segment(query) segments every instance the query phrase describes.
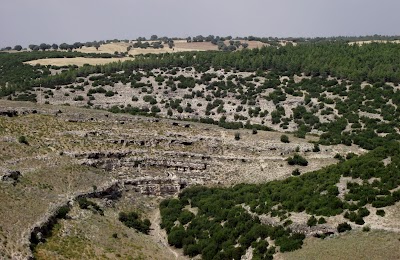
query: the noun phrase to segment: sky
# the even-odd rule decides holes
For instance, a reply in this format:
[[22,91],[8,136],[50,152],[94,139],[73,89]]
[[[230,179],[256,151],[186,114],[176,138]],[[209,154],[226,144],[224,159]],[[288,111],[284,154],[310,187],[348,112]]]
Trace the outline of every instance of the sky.
[[244,0],[62,0],[0,0],[0,47],[13,46],[19,44],[25,47],[30,44],[49,43],[69,43],[113,39],[135,39],[140,36],[149,37],[154,34],[159,36],[182,37],[201,35],[237,36],[284,37],[356,36],[365,35],[400,35],[400,22],[398,16],[400,5],[400,0]]

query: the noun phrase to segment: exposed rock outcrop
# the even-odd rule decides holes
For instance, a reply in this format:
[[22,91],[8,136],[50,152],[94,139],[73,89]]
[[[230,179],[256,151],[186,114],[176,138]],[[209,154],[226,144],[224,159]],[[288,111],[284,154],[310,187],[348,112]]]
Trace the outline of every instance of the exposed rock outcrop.
[[3,182],[14,183],[18,182],[19,178],[22,176],[20,172],[18,171],[8,171],[0,177]]
[[124,181],[126,189],[131,189],[135,191],[135,192],[139,192],[145,195],[150,195],[161,196],[177,194],[188,185],[187,180],[179,178],[174,177],[158,178],[144,177],[140,177],[135,179],[128,179]]

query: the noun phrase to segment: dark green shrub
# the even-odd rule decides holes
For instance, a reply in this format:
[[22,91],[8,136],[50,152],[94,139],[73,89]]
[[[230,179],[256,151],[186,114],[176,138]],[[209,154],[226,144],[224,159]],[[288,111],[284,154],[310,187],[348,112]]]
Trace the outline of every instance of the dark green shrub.
[[12,100],[19,101],[30,101],[35,103],[37,102],[37,98],[36,94],[28,94],[22,93],[24,94],[17,94],[19,95]]
[[183,241],[186,236],[186,233],[184,228],[180,225],[172,228],[168,235],[168,243],[171,245],[176,247],[177,248],[182,248],[183,246]]
[[237,131],[234,135],[235,140],[240,140],[240,133],[238,132]]
[[178,219],[181,224],[184,225],[188,223],[194,218],[194,214],[186,210],[183,210],[180,215]]
[[318,221],[317,220],[314,216],[312,216],[308,219],[307,224],[310,228],[311,227],[316,225]]
[[281,135],[280,139],[281,141],[281,142],[285,143],[289,143],[290,141],[289,142],[289,137],[286,135]]
[[64,206],[63,206],[59,208],[57,213],[56,218],[61,219],[65,219],[70,210],[70,207],[66,205]]
[[133,211],[125,213],[126,212],[120,212],[119,215],[119,220],[127,226],[127,227],[136,229],[138,231],[145,234],[149,234],[151,224],[150,220],[147,219],[141,220],[139,214]]
[[348,160],[357,156],[355,153],[349,153],[346,155],[346,159]]
[[24,144],[29,145],[29,144],[26,137],[24,136],[19,136],[18,138],[18,142]]
[[115,95],[115,92],[111,91],[107,91],[105,94],[106,97],[111,97]]
[[379,209],[376,211],[376,215],[383,217],[385,216],[385,211],[381,209]]
[[344,162],[344,160],[343,156],[338,153],[333,157],[336,159],[342,162],[343,160]]
[[102,209],[101,209],[99,205],[94,202],[90,201],[83,197],[77,199],[78,204],[81,209],[93,209],[96,213],[97,211],[100,215],[104,215],[104,213]]
[[319,144],[314,144],[313,151],[314,152],[319,152],[320,150]]
[[186,246],[184,246],[183,250],[184,248],[184,254],[189,256],[190,257],[194,257],[199,254],[201,253],[201,247],[197,244],[190,244]]
[[152,106],[151,108],[151,112],[155,114],[161,112],[161,109],[157,106]]
[[144,101],[150,103],[152,105],[158,104],[157,103],[157,101],[153,96],[149,95],[145,95],[143,98]]
[[303,239],[304,241],[305,235],[303,234],[295,233],[290,236],[282,236],[277,238],[276,241],[276,245],[280,246],[280,251],[283,252],[287,252],[294,251],[301,248],[303,244]]
[[343,232],[352,230],[352,228],[347,222],[343,222],[345,223],[342,223],[337,226],[337,230],[339,233],[343,233]]
[[72,100],[77,101],[83,101],[84,99],[84,97],[80,95],[73,98],[75,99]]
[[306,166],[308,165],[308,161],[305,158],[298,154],[296,154],[292,157],[287,158],[287,161],[289,165],[293,165]]
[[369,232],[370,231],[370,227],[368,226],[364,226],[362,229],[363,232]]
[[292,175],[295,176],[299,176],[301,173],[299,169],[297,167],[296,169],[292,171]]

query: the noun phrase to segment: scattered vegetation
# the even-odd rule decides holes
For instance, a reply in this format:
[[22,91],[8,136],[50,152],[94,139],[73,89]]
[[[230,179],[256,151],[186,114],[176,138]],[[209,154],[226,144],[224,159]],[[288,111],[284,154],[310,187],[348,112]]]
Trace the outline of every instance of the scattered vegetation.
[[307,166],[308,165],[308,161],[303,157],[300,155],[296,153],[293,157],[289,157],[287,160],[288,164],[291,165]]
[[[276,226],[262,225],[257,214],[267,214],[290,220],[289,212],[305,212],[313,216],[306,222],[310,226],[326,223],[324,218],[317,219],[313,215],[326,216],[333,216],[346,213],[355,216],[348,218],[356,223],[370,213],[364,207],[368,204],[378,208],[391,205],[400,200],[400,191],[389,192],[400,185],[400,181],[397,177],[400,164],[400,145],[396,143],[389,143],[384,147],[380,147],[365,155],[355,157],[324,169],[279,181],[274,181],[259,185],[245,184],[240,184],[230,188],[219,188],[193,187],[184,190],[177,199],[166,199],[160,205],[162,220],[161,226],[167,231],[169,244],[183,249],[185,254],[191,257],[200,254],[203,259],[228,258],[240,258],[251,244],[256,246],[261,242],[265,247],[266,237],[273,239],[282,252],[295,250],[301,247],[304,236],[293,232],[284,226]],[[339,193],[336,185],[342,176],[368,180],[373,177],[378,179],[370,184],[366,180],[361,184],[350,182],[346,185],[349,190],[343,201],[337,197]],[[347,223],[342,223],[337,226],[338,233],[351,230],[351,226]],[[389,156],[393,159],[385,168],[381,161]],[[197,208],[199,212],[195,215],[187,211],[186,207]],[[272,254],[275,249],[263,251],[262,258]],[[243,205],[250,207],[248,212]],[[256,214],[252,216],[249,211]]]
[[[137,56],[135,60],[98,66],[69,67],[31,66],[22,62],[43,58],[82,57],[112,57],[113,55],[84,54],[77,52],[58,52],[54,50],[72,50],[85,46],[99,48],[99,43],[50,44],[30,45],[31,52],[21,52],[22,46],[12,48],[20,53],[0,53],[0,96],[13,100],[37,102],[43,95],[47,103],[60,88],[69,90],[62,96],[72,102],[85,101],[81,91],[87,91],[88,106],[92,106],[98,96],[111,99],[119,93],[113,89],[119,83],[138,91],[128,97],[132,104],[106,107],[110,112],[150,116],[165,116],[218,125],[227,129],[249,128],[254,135],[259,130],[272,130],[269,126],[291,131],[295,137],[302,138],[311,133],[319,133],[319,141],[314,144],[312,152],[320,152],[320,145],[342,144],[347,146],[356,145],[372,151],[364,156],[336,154],[340,164],[302,175],[298,168],[294,169],[290,178],[256,185],[242,184],[227,188],[192,187],[183,191],[178,198],[164,200],[160,205],[163,228],[167,231],[169,244],[183,250],[184,254],[193,257],[199,255],[204,259],[240,259],[251,245],[255,259],[270,259],[278,249],[268,243],[271,239],[282,253],[302,248],[304,236],[289,229],[291,212],[304,212],[311,215],[306,223],[310,227],[326,223],[326,217],[342,214],[347,220],[336,227],[339,233],[351,230],[350,222],[360,225],[365,225],[364,218],[370,214],[369,206],[376,208],[377,216],[385,216],[384,207],[393,205],[400,200],[399,180],[400,154],[399,140],[400,94],[396,89],[400,83],[400,68],[397,62],[400,57],[400,50],[397,44],[371,44],[359,46],[346,44],[349,38],[339,38],[334,41],[295,39],[297,46],[290,44],[277,48],[277,39],[249,37],[245,40],[259,40],[272,46],[249,50],[248,45],[230,37],[200,36],[187,38],[191,42],[212,42],[223,52],[204,52]],[[146,234],[150,232],[150,221],[133,212],[121,212],[118,219],[126,225]],[[153,35],[151,44],[140,38],[131,48],[173,48],[174,40]],[[79,207],[104,215],[103,211],[98,204],[85,198],[78,198]],[[275,226],[263,225],[258,217],[261,213],[280,218],[285,224]],[[295,166],[308,166],[308,160],[300,155],[298,146],[295,154],[287,159],[287,164]],[[339,198],[337,184],[342,176],[363,181],[346,183],[347,191],[343,199]],[[67,216],[69,208],[61,208],[57,214],[61,219]],[[294,100],[298,103],[289,112],[285,104]],[[27,137],[21,135],[17,142],[28,145]],[[281,142],[290,143],[289,136],[281,135]],[[234,140],[240,140],[240,133],[235,131]],[[261,101],[268,102],[268,109],[264,110]],[[195,215],[187,207],[199,209]],[[201,107],[205,110],[200,115],[196,109]],[[364,226],[363,231],[369,231],[369,226]],[[249,72],[243,77],[239,72]],[[111,238],[118,239],[116,232]],[[382,162],[390,157],[388,164]]]
[[[115,83],[131,84],[131,88],[140,88],[152,98],[149,103],[155,105],[159,96],[149,95],[155,88],[149,81],[143,83],[142,78],[153,78],[166,94],[178,91],[186,91],[180,98],[190,100],[196,97],[208,101],[203,115],[199,115],[193,104],[187,105],[177,104],[172,100],[164,100],[163,107],[154,108],[129,104],[130,107],[111,108],[111,111],[156,116],[167,114],[167,110],[171,109],[176,117],[183,113],[185,119],[213,123],[231,129],[245,128],[270,131],[269,122],[283,129],[288,129],[290,125],[295,125],[295,136],[301,138],[314,130],[321,132],[319,144],[328,145],[336,144],[355,145],[371,150],[391,140],[399,140],[400,136],[395,129],[400,125],[396,120],[400,115],[397,106],[400,99],[392,84],[400,83],[399,69],[395,61],[400,55],[398,45],[392,43],[382,44],[350,45],[341,41],[334,42],[324,41],[301,41],[303,44],[282,46],[277,49],[275,45],[252,50],[246,49],[235,52],[211,52],[168,54],[138,56],[135,60],[98,66],[68,67],[52,76],[50,72],[51,66],[29,66],[21,62],[40,58],[88,56],[98,57],[94,54],[84,54],[77,52],[42,51],[38,52],[0,53],[0,65],[3,69],[0,73],[0,96],[7,96],[11,99],[37,101],[36,89],[41,88],[52,90],[59,86],[78,85],[88,84],[93,87],[113,87]],[[227,118],[226,104],[223,100],[227,97],[235,97],[240,105],[236,105],[237,114]],[[283,106],[288,98],[301,98],[304,102],[300,102],[292,111],[293,115],[288,115]],[[217,43],[222,37],[193,37],[190,41],[208,41]],[[261,112],[260,99],[271,101],[275,107]],[[177,70],[198,71],[199,77],[178,74]],[[224,75],[220,76],[207,72],[211,68],[224,71]],[[117,93],[108,88],[104,93],[106,97],[112,97]],[[234,72],[252,72],[249,77],[240,77]],[[205,90],[192,91],[195,86],[205,86]],[[161,70],[162,74],[154,75],[153,69]],[[215,114],[221,114],[222,120],[215,120]],[[235,40],[231,39],[230,46],[238,46]],[[73,48],[79,48],[84,44],[76,43]],[[169,39],[159,38],[159,41],[169,42]],[[135,97],[132,102],[140,102],[140,98]],[[295,77],[301,75],[302,79],[296,82]],[[233,76],[225,73],[229,71],[234,71]],[[267,88],[274,91],[265,94]],[[368,85],[364,86],[362,81],[368,81]],[[45,44],[43,48],[47,50],[49,46]],[[82,101],[78,96],[75,101]],[[268,38],[264,41],[274,42]],[[317,145],[313,151],[318,151]]]
[[133,228],[140,232],[145,234],[149,234],[150,228],[151,223],[149,219],[145,219],[141,220],[140,215],[136,212],[132,211],[130,212],[120,212],[119,215],[119,220],[123,223],[128,227]]
[[90,201],[86,198],[84,197],[82,197],[77,199],[78,204],[81,209],[89,209],[94,210],[92,211],[101,214],[99,215],[104,215],[103,209],[101,209],[101,208],[97,203]]

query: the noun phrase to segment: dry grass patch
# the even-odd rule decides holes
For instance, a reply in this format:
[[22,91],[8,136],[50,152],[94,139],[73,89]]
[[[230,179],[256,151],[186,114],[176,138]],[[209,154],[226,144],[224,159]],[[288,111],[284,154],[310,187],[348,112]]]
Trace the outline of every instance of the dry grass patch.
[[[22,175],[15,184],[0,181],[0,253],[0,258],[23,258],[29,255],[29,247],[27,243],[29,235],[29,229],[44,219],[53,210],[59,205],[65,203],[76,194],[82,192],[91,192],[94,185],[101,187],[110,180],[112,176],[103,174],[104,171],[80,165],[72,158],[60,155],[54,151],[54,147],[61,149],[78,140],[78,137],[64,138],[57,135],[58,131],[64,131],[69,129],[66,122],[50,116],[40,115],[26,115],[13,118],[0,117],[1,136],[0,149],[0,175],[12,170],[20,171]],[[19,143],[17,138],[22,135],[26,136],[28,144]]]
[[[137,55],[154,54],[171,53],[178,52],[180,51],[176,49],[174,50],[167,47],[168,48],[163,47],[165,48],[155,49],[151,48],[143,49],[139,48],[131,49],[128,54],[131,55],[135,56]],[[183,51],[185,51],[184,49]]]
[[134,59],[130,57],[118,58],[92,58],[78,57],[76,58],[56,58],[42,59],[34,60],[26,62],[25,63],[33,66],[37,64],[43,65],[64,66],[72,65],[83,66],[84,64],[95,65],[102,65],[114,62],[121,62],[129,60],[133,60]]
[[218,47],[210,42],[187,42],[186,40],[182,40],[180,41],[176,41],[174,42],[175,46],[175,48],[179,49],[194,50],[204,51],[211,50],[218,50]]
[[[33,168],[30,172],[23,163],[16,163],[12,168],[20,170],[23,175],[15,185],[5,183],[0,184],[0,221],[4,237],[7,244],[0,245],[0,250],[10,256],[17,254],[28,255],[28,246],[26,243],[28,235],[28,230],[37,223],[42,221],[45,216],[52,210],[54,206],[65,202],[76,193],[93,191],[92,185],[100,186],[108,180],[107,176],[97,173],[98,170],[93,171],[87,167],[76,165],[71,160],[60,158],[49,158],[52,162],[56,162],[54,166],[46,166],[47,163],[39,159],[30,159],[25,163],[30,163]],[[3,164],[2,167],[7,166]]]
[[[146,48],[148,49],[134,48],[127,53],[133,56],[145,54],[154,54],[171,53],[193,51],[214,51],[218,50],[218,46],[213,44],[210,42],[188,42],[185,40],[178,40],[174,42],[175,46],[171,49],[166,46],[160,49]],[[38,64],[43,65],[65,66],[72,65],[83,66],[84,64],[95,65],[102,65],[114,62],[131,60],[134,59],[130,57],[118,58],[94,58],[79,57],[75,58],[57,58],[41,59],[25,62],[25,64],[34,65]],[[97,50],[95,47],[84,47],[74,50],[75,52],[90,53],[94,53],[98,54],[103,53],[114,54],[115,52],[122,53],[127,52],[128,48],[132,43],[119,42],[115,43],[102,44]],[[267,44],[257,41],[240,41],[243,43],[247,43],[249,49],[260,48],[267,45]],[[229,45],[229,41],[225,41],[225,44]]]
[[[118,220],[118,213],[122,211],[138,211],[146,213],[151,208],[157,207],[157,201],[151,198],[136,195],[124,194],[124,197],[120,200],[112,207],[105,208],[104,217],[89,210],[83,210],[76,206],[69,212],[70,219],[63,220],[53,229],[52,236],[44,243],[37,246],[35,250],[35,255],[36,259],[125,259],[174,259],[173,254],[163,246],[150,235],[145,235],[127,227]],[[95,203],[102,204],[99,198]]]
[[85,47],[85,46],[80,49],[77,49],[76,51],[84,53],[106,53],[113,54],[117,51],[118,52],[126,52],[129,45],[131,44],[123,42],[122,42],[119,42],[115,43],[111,43],[100,45],[100,48],[99,46],[98,50],[94,47]]
[[400,234],[396,233],[380,231],[363,232],[361,231],[354,231],[329,239],[322,240],[317,238],[310,238],[306,239],[302,249],[293,252],[281,254],[279,258],[288,260],[292,259],[297,260],[305,259],[309,260],[314,259],[323,259],[327,260],[342,259],[342,260],[349,259],[400,259]]

